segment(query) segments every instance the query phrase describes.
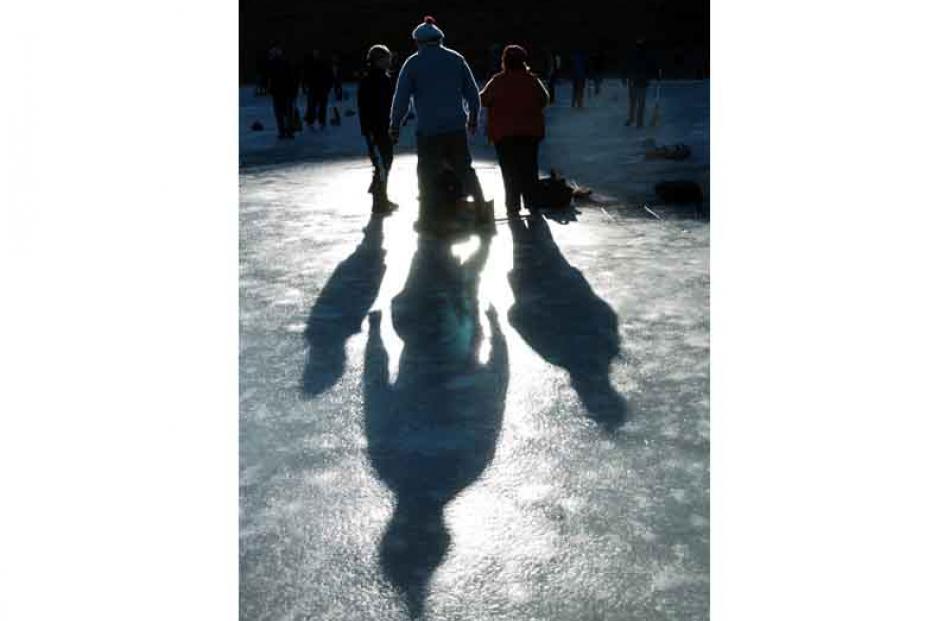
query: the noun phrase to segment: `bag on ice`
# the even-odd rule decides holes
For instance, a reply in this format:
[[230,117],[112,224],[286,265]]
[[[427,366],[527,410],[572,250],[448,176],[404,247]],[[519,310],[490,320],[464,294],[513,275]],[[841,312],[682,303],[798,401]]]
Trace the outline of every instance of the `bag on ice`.
[[575,190],[563,177],[560,177],[556,171],[552,170],[549,177],[541,178],[537,183],[534,192],[533,202],[536,207],[542,209],[568,209],[571,205]]

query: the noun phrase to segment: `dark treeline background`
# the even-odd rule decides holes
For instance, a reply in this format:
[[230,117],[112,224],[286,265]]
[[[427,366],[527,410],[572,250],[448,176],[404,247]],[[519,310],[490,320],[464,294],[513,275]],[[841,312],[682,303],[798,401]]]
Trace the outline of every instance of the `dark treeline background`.
[[407,0],[240,0],[240,78],[243,83],[255,81],[262,55],[274,44],[280,44],[293,60],[299,60],[312,48],[339,53],[345,75],[361,69],[364,52],[372,43],[385,43],[404,58],[415,51],[410,32],[426,14],[432,14],[446,34],[445,45],[464,53],[477,77],[482,77],[488,69],[491,44],[519,43],[528,47],[533,68],[542,66],[544,49],[556,50],[568,63],[571,52],[579,48],[589,53],[603,51],[606,55],[606,74],[619,72],[626,49],[641,35],[648,41],[664,71],[664,77],[677,78],[708,77],[709,65],[709,0],[634,0],[609,2],[601,0],[548,0],[544,2],[519,2],[512,0],[442,0],[438,2]]

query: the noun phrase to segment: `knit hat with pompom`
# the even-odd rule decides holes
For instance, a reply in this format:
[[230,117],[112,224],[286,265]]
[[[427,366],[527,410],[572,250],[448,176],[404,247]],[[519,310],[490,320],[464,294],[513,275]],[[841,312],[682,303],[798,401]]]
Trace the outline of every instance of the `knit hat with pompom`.
[[421,43],[429,43],[439,41],[444,38],[444,33],[436,26],[435,19],[431,16],[425,16],[422,23],[417,26],[412,33],[413,39]]

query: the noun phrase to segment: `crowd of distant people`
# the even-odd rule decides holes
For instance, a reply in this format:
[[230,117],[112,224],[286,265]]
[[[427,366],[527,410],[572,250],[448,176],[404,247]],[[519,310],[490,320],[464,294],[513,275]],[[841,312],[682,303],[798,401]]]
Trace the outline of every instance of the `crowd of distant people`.
[[[592,54],[576,49],[567,56],[551,49],[540,53],[536,69],[528,66],[529,51],[520,45],[490,46],[481,91],[466,58],[443,44],[445,35],[430,15],[411,32],[417,51],[400,64],[398,55],[383,44],[373,44],[365,54],[365,66],[354,74],[358,77],[357,104],[360,126],[374,170],[370,191],[373,196],[373,213],[386,214],[399,207],[387,197],[388,178],[393,159],[393,148],[408,117],[415,116],[420,198],[420,224],[440,229],[452,224],[444,193],[446,175],[456,178],[459,193],[473,198],[480,219],[491,217],[472,163],[466,132],[475,135],[481,106],[487,108],[487,134],[496,151],[504,182],[507,213],[515,216],[523,206],[533,212],[537,210],[538,148],[545,135],[544,108],[554,101],[559,79],[570,80],[572,109],[583,109],[586,98],[600,94],[608,59],[603,49]],[[342,84],[355,73],[345,71],[338,53],[326,54],[315,48],[299,64],[291,61],[280,46],[274,45],[259,68],[258,93],[271,95],[279,139],[292,139],[305,125],[314,130],[327,128],[330,94],[340,103],[346,98]],[[627,124],[643,127],[647,88],[663,74],[645,41],[640,38],[624,56],[621,73],[628,89]],[[296,103],[302,89],[306,96],[306,110],[301,120]],[[330,125],[339,125],[339,112],[334,105]]]

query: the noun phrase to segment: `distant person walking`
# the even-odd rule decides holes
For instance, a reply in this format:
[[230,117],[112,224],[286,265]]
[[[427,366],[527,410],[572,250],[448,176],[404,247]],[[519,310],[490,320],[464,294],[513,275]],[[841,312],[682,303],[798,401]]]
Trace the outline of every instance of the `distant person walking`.
[[549,104],[549,95],[540,79],[531,73],[526,64],[528,53],[519,45],[509,45],[504,50],[502,57],[502,71],[491,78],[480,94],[481,103],[488,111],[488,137],[495,146],[504,181],[506,209],[509,215],[518,214],[523,199],[525,208],[535,209],[534,192],[538,179],[538,147],[545,134],[543,108]]
[[417,168],[420,196],[420,229],[432,226],[437,229],[447,225],[449,213],[446,205],[439,205],[437,181],[447,166],[461,181],[465,193],[474,197],[480,214],[485,204],[481,187],[474,170],[465,131],[474,135],[477,129],[480,106],[477,86],[469,66],[461,54],[442,45],[444,34],[436,24],[434,18],[428,16],[412,32],[418,51],[406,59],[398,77],[391,113],[390,134],[394,142],[398,141],[400,127],[412,100],[417,117]]
[[600,49],[591,57],[591,75],[593,86],[593,96],[599,96],[606,67],[606,55],[604,50]]
[[337,102],[341,102],[343,99],[342,81],[343,75],[340,57],[337,53],[333,53],[331,57],[332,87]]
[[587,71],[587,58],[585,53],[581,51],[575,51],[572,58],[572,76],[573,80],[572,99],[571,107],[580,109],[583,108],[586,82],[588,76]]
[[625,66],[624,75],[627,81],[629,106],[627,126],[634,124],[638,128],[642,128],[647,91],[650,81],[658,76],[658,69],[652,55],[646,47],[644,40],[641,38],[636,41],[635,47],[629,52]]
[[291,63],[285,58],[283,50],[278,46],[274,46],[269,53],[269,60],[267,74],[267,89],[272,98],[279,139],[292,139],[294,135],[294,122],[295,102],[298,92],[298,82],[296,73]]
[[393,85],[389,72],[392,56],[389,49],[385,45],[377,44],[370,48],[367,55],[368,73],[359,83],[357,95],[359,118],[362,134],[366,139],[369,155],[374,167],[373,181],[370,190],[373,196],[373,213],[388,213],[399,206],[389,200],[387,192],[388,178],[393,159],[393,142],[388,132],[393,95]]
[[329,65],[322,55],[320,50],[314,49],[304,65],[303,74],[303,83],[307,93],[307,108],[305,114],[305,120],[308,126],[312,129],[315,122],[319,122],[320,129],[324,129],[326,125],[327,108],[329,95],[333,82],[333,75]]

